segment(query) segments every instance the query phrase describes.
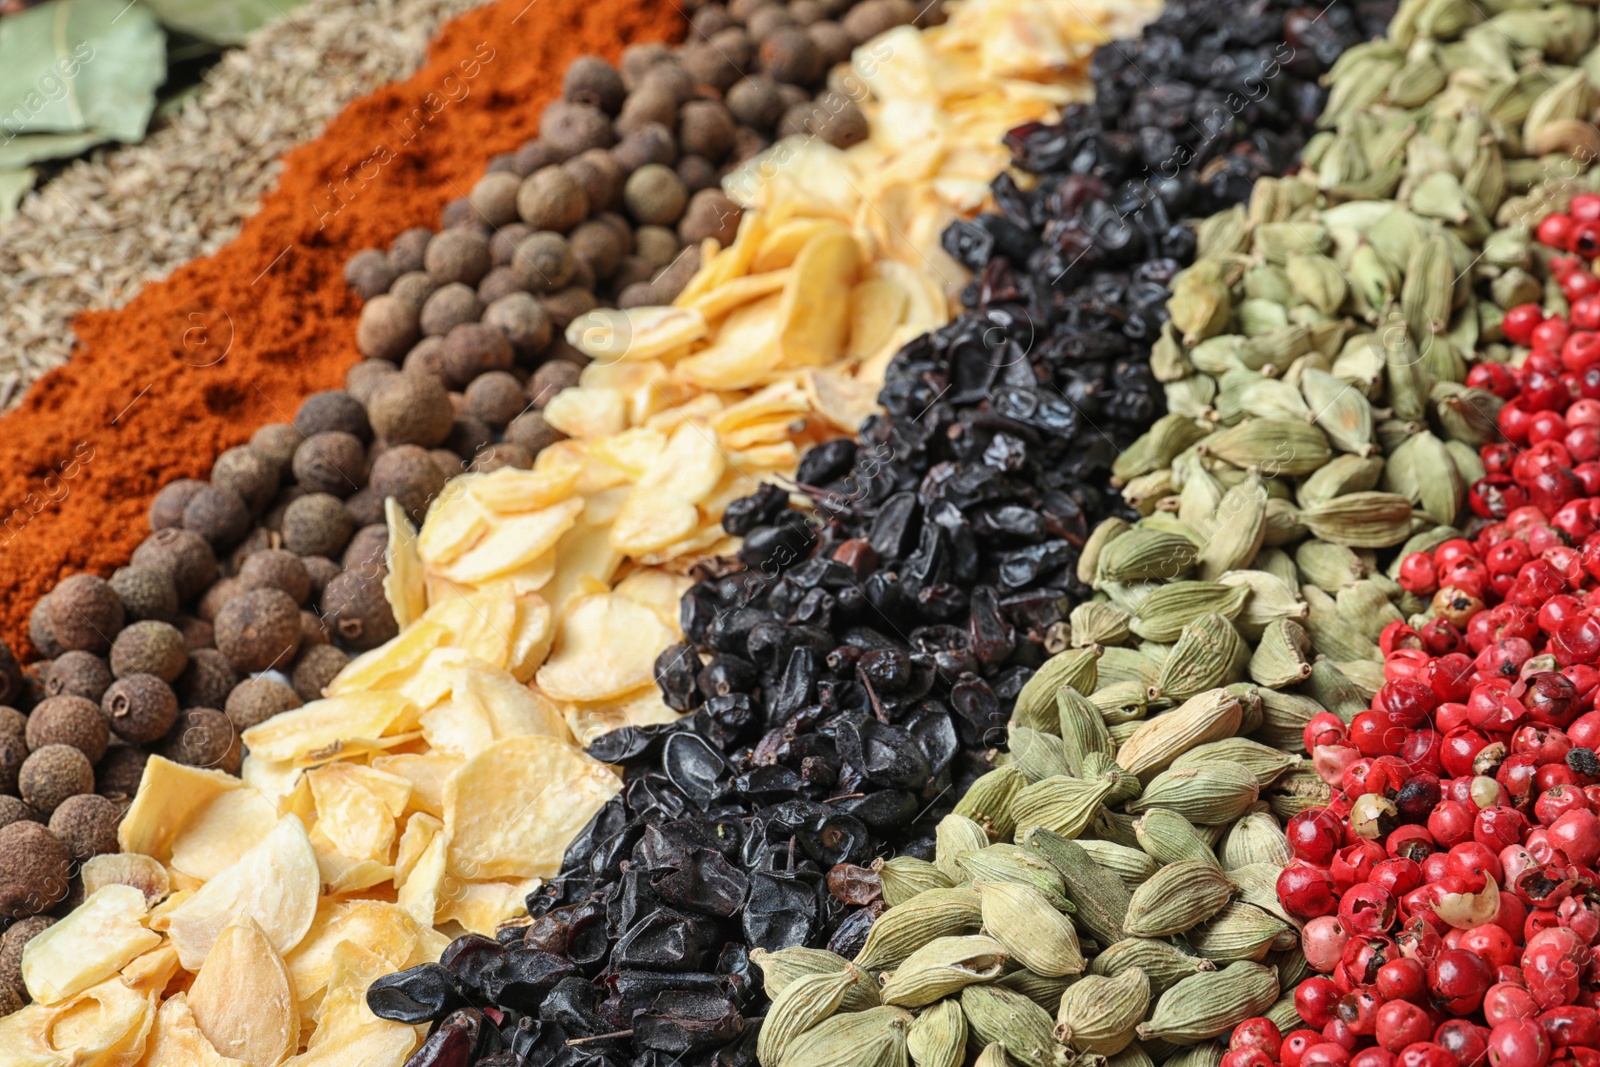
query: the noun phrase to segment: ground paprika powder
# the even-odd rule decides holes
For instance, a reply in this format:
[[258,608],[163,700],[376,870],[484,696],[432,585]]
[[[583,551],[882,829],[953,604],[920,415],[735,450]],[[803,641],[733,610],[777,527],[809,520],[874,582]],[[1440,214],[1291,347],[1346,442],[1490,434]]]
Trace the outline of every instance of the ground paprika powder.
[[0,419],[0,636],[19,652],[33,653],[26,636],[28,611],[60,578],[83,570],[109,575],[147,534],[146,509],[153,494],[172,478],[204,476],[216,455],[270,421],[289,421],[304,395],[341,386],[346,368],[359,359],[353,339],[360,306],[341,278],[344,262],[361,247],[382,246],[410,225],[436,225],[442,204],[467,193],[492,154],[511,150],[536,133],[540,111],[558,92],[570,59],[589,52],[615,59],[630,42],[675,39],[685,24],[678,6],[625,0],[499,0],[446,24],[431,46],[428,61],[414,76],[351,103],[318,138],[285,155],[282,179],[231,244],[148,285],[121,310],[83,314],[75,323],[79,343],[70,362],[39,380],[20,406]]

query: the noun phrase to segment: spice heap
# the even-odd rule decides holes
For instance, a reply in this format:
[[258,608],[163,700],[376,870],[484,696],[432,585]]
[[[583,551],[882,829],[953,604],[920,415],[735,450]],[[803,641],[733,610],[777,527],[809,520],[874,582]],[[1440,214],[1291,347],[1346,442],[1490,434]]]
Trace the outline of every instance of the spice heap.
[[1277,883],[1283,906],[1305,922],[1304,950],[1311,967],[1329,976],[1310,979],[1295,992],[1298,1014],[1308,1025],[1264,1052],[1274,1063],[1467,1064],[1482,1058],[1513,1067],[1584,1061],[1600,1043],[1592,944],[1600,933],[1593,868],[1600,855],[1594,788],[1600,780],[1600,714],[1592,710],[1600,675],[1600,626],[1587,608],[1597,518],[1593,411],[1584,386],[1599,366],[1600,286],[1585,225],[1600,218],[1600,196],[1580,193],[1536,226],[1563,311],[1528,303],[1507,310],[1503,326],[1520,359],[1476,366],[1470,376],[1504,401],[1497,424],[1504,437],[1481,446],[1484,475],[1471,487],[1472,537],[1454,537],[1398,560],[1399,583],[1428,604],[1427,612],[1387,624],[1380,638],[1387,682],[1351,720],[1322,715],[1306,725],[1305,740],[1333,796],[1289,822],[1288,839],[1294,858]]
[[[655,670],[667,706],[690,713],[680,724],[619,729],[591,745],[591,756],[624,764],[628,785],[568,851],[563,873],[535,898],[531,923],[502,930],[502,948],[466,939],[434,969],[397,981],[376,1006],[396,1018],[439,1020],[428,1056],[471,1045],[480,1056],[504,1047],[550,1055],[570,1040],[613,1063],[648,1062],[679,1041],[690,1061],[751,1063],[765,1002],[747,966],[751,950],[825,945],[853,957],[883,906],[883,878],[861,867],[886,852],[931,859],[937,823],[977,771],[973,757],[999,742],[1023,685],[1048,654],[1066,647],[1066,611],[1085,590],[1072,572],[1090,523],[1112,506],[1093,482],[1116,455],[1112,440],[1093,436],[1086,418],[1127,444],[1155,411],[1142,353],[1159,328],[1164,288],[1112,257],[1093,273],[1094,284],[1048,299],[1049,274],[1039,280],[1040,333],[1031,336],[1019,296],[973,288],[984,307],[909,348],[889,366],[884,408],[859,439],[824,443],[802,456],[796,480],[813,498],[814,515],[794,510],[775,486],[730,505],[723,519],[748,569],[701,581],[682,604],[686,646],[668,649]],[[1210,4],[1176,5],[1139,41],[1110,48],[1150,54],[1142,64],[1168,95],[1217,100],[1273,53],[1260,22],[1246,27]],[[1099,130],[1081,108],[1060,133],[1092,147],[1040,163],[1037,192],[1020,195],[1009,177],[997,183],[996,198],[1028,220],[1026,233],[1052,232],[1050,191],[1115,165],[1131,180],[1141,161],[1101,147],[1129,145],[1132,136]],[[1361,38],[1351,9],[1336,5],[1325,16],[1335,47]],[[552,981],[525,997],[498,976],[549,968]],[[1279,103],[1316,88],[1287,72],[1272,81]],[[1296,109],[1273,110],[1284,139],[1297,144]],[[1154,276],[1169,277],[1181,267],[1150,245]],[[1286,6],[1271,27],[1303,22]],[[1199,87],[1185,78],[1226,69]]]

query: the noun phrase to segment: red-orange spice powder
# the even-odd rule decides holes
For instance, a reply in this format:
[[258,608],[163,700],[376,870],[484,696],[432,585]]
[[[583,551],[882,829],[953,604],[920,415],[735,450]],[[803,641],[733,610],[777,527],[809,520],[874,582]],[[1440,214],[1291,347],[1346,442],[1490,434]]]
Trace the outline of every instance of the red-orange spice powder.
[[304,395],[342,385],[344,371],[359,358],[353,339],[360,306],[341,279],[344,261],[362,247],[383,246],[405,227],[436,224],[441,205],[468,192],[492,154],[511,150],[536,133],[540,110],[559,93],[561,77],[572,57],[591,52],[615,59],[629,42],[671,39],[684,29],[678,6],[641,0],[500,0],[449,22],[432,44],[427,62],[413,77],[353,102],[313,141],[287,154],[282,179],[234,241],[213,256],[185,265],[117,311],[86,314],[75,323],[79,344],[71,363],[41,378],[18,409],[0,419],[0,636],[20,653],[33,653],[25,634],[30,609],[61,577],[84,570],[108,575],[147,534],[146,507],[159,487],[174,478],[204,476],[215,456],[269,421],[289,421]]

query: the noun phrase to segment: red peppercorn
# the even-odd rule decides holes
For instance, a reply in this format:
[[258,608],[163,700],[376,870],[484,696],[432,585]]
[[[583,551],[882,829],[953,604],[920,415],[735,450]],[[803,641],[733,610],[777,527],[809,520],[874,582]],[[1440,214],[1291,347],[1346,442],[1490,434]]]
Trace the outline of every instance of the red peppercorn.
[[1526,1018],[1506,1020],[1493,1027],[1488,1040],[1488,1056],[1491,1067],[1546,1067],[1550,1058],[1550,1042],[1537,1022]]
[[1479,956],[1461,949],[1446,949],[1437,956],[1429,966],[1429,988],[1436,1002],[1443,1010],[1455,1015],[1467,1015],[1478,1009],[1488,988],[1493,981],[1493,972],[1489,964]]
[[[1553,248],[1566,249],[1570,246],[1570,236],[1575,220],[1568,214],[1551,214],[1542,219],[1535,230],[1535,236],[1541,243]],[[1536,307],[1536,305],[1519,305],[1523,307]]]

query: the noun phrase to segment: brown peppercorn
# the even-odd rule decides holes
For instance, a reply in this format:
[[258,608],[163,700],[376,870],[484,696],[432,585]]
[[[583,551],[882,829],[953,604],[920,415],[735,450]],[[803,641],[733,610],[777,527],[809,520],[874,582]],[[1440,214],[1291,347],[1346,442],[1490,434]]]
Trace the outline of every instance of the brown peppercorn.
[[384,294],[373,298],[363,306],[358,323],[356,341],[358,350],[366,357],[399,360],[417,338],[419,329],[418,312],[414,306],[392,295]]
[[615,133],[609,116],[598,107],[561,99],[549,103],[541,113],[540,139],[566,160],[593,148],[608,148],[615,142]]
[[134,551],[130,561],[135,565],[147,567],[168,576],[174,584],[180,603],[191,600],[215,580],[217,573],[217,564],[214,551],[206,540],[189,530],[167,529],[155,532]]
[[292,465],[292,470],[298,484],[308,493],[327,493],[341,497],[350,495],[366,483],[366,450],[362,442],[353,435],[339,431],[316,433],[307,438],[296,452]]
[[119,803],[130,800],[136,795],[149,755],[143,748],[124,744],[113,746],[95,768],[96,785],[98,794]]
[[835,148],[846,149],[867,139],[870,133],[866,119],[854,101],[836,91],[828,90],[819,96],[816,106],[811,113],[808,122],[808,130]]
[[442,231],[430,241],[425,256],[425,268],[430,275],[444,284],[458,282],[474,286],[490,268],[488,240],[482,235],[467,228]]
[[534,173],[524,180],[519,190],[517,201],[518,214],[525,223],[537,230],[552,230],[565,232],[583,220],[589,212],[589,205],[584,191],[565,170],[558,166],[549,166]]
[[575,268],[575,258],[570,242],[560,234],[549,231],[538,231],[526,238],[517,248],[510,266],[521,274],[529,290],[533,292],[553,292],[568,284]]
[[691,195],[705,189],[720,188],[719,168],[700,155],[686,155],[679,160],[675,170],[686,191]]
[[[407,355],[401,369],[405,375],[421,375],[435,379],[442,385],[445,377],[444,364],[444,338],[440,336],[430,336],[419,342]],[[373,399],[369,396],[368,403],[370,408]],[[372,394],[376,395],[378,389],[376,385]]]
[[829,20],[815,22],[807,27],[807,32],[823,57],[824,66],[829,69],[850,59],[855,43],[849,33],[839,23]]
[[348,393],[359,402],[365,403],[380,382],[394,373],[398,373],[399,369],[393,362],[368,359],[354,364],[346,373],[345,388]]
[[[624,138],[611,152],[624,173],[630,174],[651,163],[672,166],[678,158],[677,142],[670,126],[660,122],[642,123]],[[675,112],[668,121],[676,122]]]
[[630,45],[623,50],[620,67],[623,84],[630,90],[635,87],[654,66],[672,59],[671,49],[667,45],[655,42]]
[[39,815],[17,796],[9,795],[0,795],[0,828],[21,821],[40,822]]
[[57,644],[64,650],[78,649],[102,654],[109,650],[113,637],[124,623],[124,613],[120,598],[104,579],[91,574],[78,574],[61,581],[49,595],[49,615],[51,631]]
[[581,370],[575,364],[564,361],[547,361],[536,369],[525,390],[531,407],[541,411],[559,391],[578,385]]
[[[350,660],[346,653],[330,644],[318,644],[302,648],[293,666],[291,677],[294,691],[302,701],[311,701],[320,699],[324,690]],[[231,708],[229,714],[233,718]]]
[[92,793],[86,793],[68,798],[59,805],[49,818],[48,829],[66,845],[74,860],[83,863],[98,855],[119,851],[117,831],[122,815],[122,807],[103,796]]
[[101,707],[112,731],[125,741],[134,744],[147,744],[162,738],[172,726],[178,711],[178,701],[170,685],[153,675],[135,674],[120,678],[109,687],[102,699]]
[[[247,444],[226,450],[217,459],[212,468],[211,484],[236,493],[245,503],[252,515],[259,515],[269,506],[279,487],[279,470],[274,462]],[[374,361],[378,366],[393,367],[386,362]]]
[[439,382],[430,377],[411,374],[403,374],[383,383],[375,392],[371,402],[371,416],[374,427],[382,438],[391,445],[410,444],[432,447],[441,443],[449,434],[453,413],[448,393]]
[[385,252],[375,249],[366,249],[357,253],[347,261],[344,270],[344,281],[365,301],[387,291],[399,273]]
[[399,632],[392,611],[384,597],[381,575],[368,576],[354,571],[346,571],[328,584],[320,601],[321,610],[340,640],[350,649],[362,651],[377,647],[395,636]]
[[152,674],[169,683],[174,682],[187,666],[188,654],[182,633],[169,623],[152,620],[145,620],[128,625],[114,641],[110,654],[110,666],[114,675],[119,678],[132,674]]
[[481,323],[467,323],[455,327],[445,338],[444,368],[448,383],[458,388],[463,387],[481,375],[493,371],[503,371],[512,366],[515,357],[511,344],[503,333],[491,326]]
[[276,588],[286,593],[298,604],[305,604],[310,596],[311,580],[301,559],[293,553],[279,549],[267,549],[253,554],[245,560],[237,575],[242,591],[258,588]]
[[493,429],[500,430],[525,407],[527,402],[521,385],[514,376],[503,371],[496,371],[482,375],[466,386],[465,398],[468,411]]
[[526,292],[528,287],[521,273],[510,266],[500,266],[492,269],[479,284],[476,291],[480,301],[487,307],[497,300],[517,292]]
[[221,653],[213,648],[190,649],[188,663],[173,687],[183,706],[216,706],[222,704],[239,681],[239,676]]
[[242,759],[242,745],[239,735],[228,716],[221,711],[210,708],[191,708],[182,712],[162,746],[161,754],[174,761],[192,766],[222,770],[231,774],[237,773]]
[[562,167],[584,191],[585,199],[591,210],[610,206],[618,197],[625,174],[621,165],[610,151],[603,149],[592,149],[562,163]]
[[547,446],[565,438],[564,434],[549,424],[538,411],[528,411],[518,415],[505,429],[505,440],[520,445],[532,455],[536,456]]
[[227,602],[244,590],[236,575],[220,579],[207,589],[196,604],[195,610],[199,617],[208,622],[214,623],[216,617]]
[[389,257],[396,270],[402,274],[422,270],[426,248],[433,235],[431,231],[425,227],[413,227],[403,231],[393,239],[389,247]]
[[602,58],[592,55],[585,55],[576,58],[569,64],[563,77],[563,96],[570,101],[595,107],[609,115],[616,115],[626,94],[621,74]]
[[679,237],[688,244],[697,245],[706,238],[715,238],[723,248],[729,246],[737,234],[741,213],[740,207],[717,188],[706,188],[694,194],[678,227]]
[[253,451],[266,460],[280,473],[288,468],[294,451],[304,435],[290,425],[283,423],[271,423],[263,426],[252,435],[250,445]]
[[67,652],[53,660],[45,676],[45,690],[49,697],[74,696],[83,698],[98,704],[114,677],[105,659],[88,652],[75,650]]
[[680,56],[683,67],[697,85],[724,92],[738,81],[741,75],[740,69],[736,66],[709,40],[695,40],[683,45]]
[[[41,823],[22,820],[0,829],[0,918],[24,919],[50,909],[67,895],[72,872],[71,855],[66,846]],[[26,942],[54,921],[48,920],[41,923],[19,923],[10,927],[0,939],[0,974],[8,977],[13,970],[20,977],[21,951]]]
[[756,74],[737,83],[728,91],[726,99],[727,107],[735,119],[741,124],[764,131],[770,130],[782,116],[785,106],[775,81],[767,74]]
[[473,458],[469,466],[470,471],[481,473],[487,473],[507,467],[523,470],[531,470],[533,463],[533,456],[520,445],[508,442],[493,443],[478,452]]
[[214,623],[217,647],[235,669],[243,673],[252,673],[288,663],[298,650],[300,635],[297,603],[280,589],[260,588],[244,592],[231,599],[218,615]]
[[96,762],[104,755],[110,736],[107,720],[98,704],[80,696],[64,695],[48,698],[37,705],[27,719],[25,738],[31,752],[49,745],[66,745],[82,751],[91,763]]
[[293,501],[285,511],[282,529],[283,545],[288,550],[302,556],[315,555],[331,556],[340,553],[356,527],[349,512],[338,498],[327,494],[308,494]]
[[[428,337],[443,336],[456,326],[466,322],[476,321],[482,314],[483,306],[474,288],[463,283],[453,282],[442,286],[429,296],[422,309],[419,320],[422,334]],[[403,350],[395,359],[400,360],[405,355]]]
[[388,540],[387,527],[381,523],[361,528],[353,537],[341,560],[344,571],[358,571],[364,576],[382,575],[386,570],[385,554]]
[[491,226],[498,227],[514,222],[516,215],[516,195],[520,185],[520,177],[508,169],[487,173],[475,183],[467,198],[481,218]]
[[[262,676],[246,680],[235,687],[226,699],[225,712],[237,731],[241,733],[279,714],[302,706],[302,698],[295,690],[272,678]],[[332,648],[326,645],[319,645],[315,648]]]
[[237,493],[210,484],[195,493],[184,510],[183,527],[198,534],[215,546],[224,547],[233,545],[246,535],[250,528],[250,512],[244,501]]
[[445,487],[445,477],[434,463],[426,450],[416,445],[397,445],[387,450],[373,465],[371,473],[371,489],[380,499],[392,497],[413,521],[420,521],[431,499]]
[[390,288],[388,295],[417,310],[419,314],[429,297],[440,287],[440,283],[425,271],[417,270],[401,275]]
[[69,797],[94,791],[92,763],[79,748],[63,744],[48,744],[33,751],[22,764],[18,777],[19,794],[27,804],[42,815],[47,816]]
[[845,13],[840,21],[842,26],[856,44],[861,44],[893,28],[911,23],[916,16],[917,8],[910,0],[864,0]]
[[181,526],[184,510],[189,502],[207,483],[196,479],[178,479],[168,483],[159,490],[153,499],[148,510],[147,519],[152,531]]
[[523,143],[514,154],[514,172],[524,178],[541,168],[561,162],[555,153],[539,139],[535,138]]

